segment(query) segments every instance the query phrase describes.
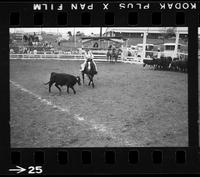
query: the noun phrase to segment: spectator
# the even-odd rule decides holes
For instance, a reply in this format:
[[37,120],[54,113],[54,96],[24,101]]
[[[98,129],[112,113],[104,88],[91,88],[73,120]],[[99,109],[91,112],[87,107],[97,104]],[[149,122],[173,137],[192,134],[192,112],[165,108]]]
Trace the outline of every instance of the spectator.
[[34,54],[35,56],[37,54],[37,50],[35,48],[33,52]]
[[158,49],[158,53],[157,58],[160,59],[161,55],[160,49]]
[[24,51],[23,53],[26,54],[27,52],[27,48],[25,46]]
[[14,50],[12,49],[10,49],[10,54],[14,54]]
[[94,48],[98,48],[98,43],[96,42],[93,46]]
[[127,60],[128,52],[128,51],[127,47],[123,47],[122,50],[122,58],[123,60]]

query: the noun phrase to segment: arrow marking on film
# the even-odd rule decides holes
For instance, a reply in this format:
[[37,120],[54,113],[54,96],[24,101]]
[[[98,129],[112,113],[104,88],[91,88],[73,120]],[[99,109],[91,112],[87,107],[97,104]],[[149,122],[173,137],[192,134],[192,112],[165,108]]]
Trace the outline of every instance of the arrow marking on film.
[[25,171],[26,171],[26,169],[19,166],[16,166],[16,169],[9,169],[9,171],[17,171],[17,173],[21,173]]

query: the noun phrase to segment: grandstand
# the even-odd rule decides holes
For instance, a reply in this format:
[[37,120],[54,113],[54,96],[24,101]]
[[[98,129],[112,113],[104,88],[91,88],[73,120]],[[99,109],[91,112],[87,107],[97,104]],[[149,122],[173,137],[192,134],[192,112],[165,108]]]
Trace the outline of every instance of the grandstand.
[[[24,33],[19,33],[19,32],[17,33],[10,33],[10,49],[14,50],[14,53],[22,53],[22,49],[25,48],[27,48],[31,50],[31,51],[36,50],[40,53],[44,53],[44,51],[47,53],[52,53],[50,52],[54,51],[54,53],[58,53],[58,51],[62,51],[65,52],[75,50],[77,50],[77,48],[81,48],[81,42],[80,37],[76,37],[76,41],[73,40],[75,39],[64,40],[60,41],[57,39],[61,38],[61,34],[53,34],[49,33],[41,32],[41,40],[36,46],[32,45],[29,45],[28,42],[24,41],[23,39]],[[51,47],[48,47],[44,46],[45,43],[50,44]],[[30,35],[29,33],[28,35]]]
[[44,35],[39,38],[39,35],[35,34],[34,34],[36,38],[41,40],[36,42],[35,42],[33,37],[33,40],[28,37],[33,36],[32,34],[26,34],[22,32],[21,33],[17,32],[19,33],[10,33],[10,42],[9,46],[14,52],[15,53],[27,53],[29,50],[31,54],[31,51],[37,50],[40,53],[46,51],[51,51],[51,48],[53,48],[53,46],[44,46],[45,42],[50,43],[50,41],[53,41],[49,36],[45,38],[45,35]]

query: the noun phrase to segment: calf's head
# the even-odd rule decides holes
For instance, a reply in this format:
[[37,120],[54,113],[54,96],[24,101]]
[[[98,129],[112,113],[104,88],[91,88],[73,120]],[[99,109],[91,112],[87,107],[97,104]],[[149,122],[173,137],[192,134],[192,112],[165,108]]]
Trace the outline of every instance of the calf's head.
[[78,85],[81,85],[81,80],[79,76],[76,77],[76,78]]

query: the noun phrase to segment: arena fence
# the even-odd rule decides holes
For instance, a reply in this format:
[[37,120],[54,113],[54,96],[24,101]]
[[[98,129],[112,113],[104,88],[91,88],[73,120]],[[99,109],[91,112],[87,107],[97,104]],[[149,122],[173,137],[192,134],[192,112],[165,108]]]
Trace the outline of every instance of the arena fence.
[[[46,59],[63,60],[84,60],[84,56],[80,54],[10,54],[10,59]],[[95,62],[96,61],[107,61],[107,56],[105,55],[94,55]],[[122,61],[121,56],[119,56],[118,61]]]
[[[10,54],[10,59],[16,60],[15,59],[27,60],[31,59],[42,60],[84,60],[84,56],[80,54]],[[126,56],[126,57],[122,59],[121,54],[118,59],[118,62],[134,64],[141,64],[143,63],[141,59],[139,62],[138,58],[137,58],[133,56]],[[106,61],[107,63],[107,58],[106,54],[101,55],[99,54],[94,54],[94,57],[95,61]]]
[[[10,54],[10,59],[22,59],[29,60],[27,59],[50,60],[84,60],[84,56],[80,54]],[[118,62],[129,63],[143,64],[143,60],[142,59],[135,56],[129,56],[123,57],[120,55],[118,59]],[[94,57],[95,61],[107,61],[107,57],[106,54],[94,54]],[[182,54],[186,56],[188,55],[186,54]]]

